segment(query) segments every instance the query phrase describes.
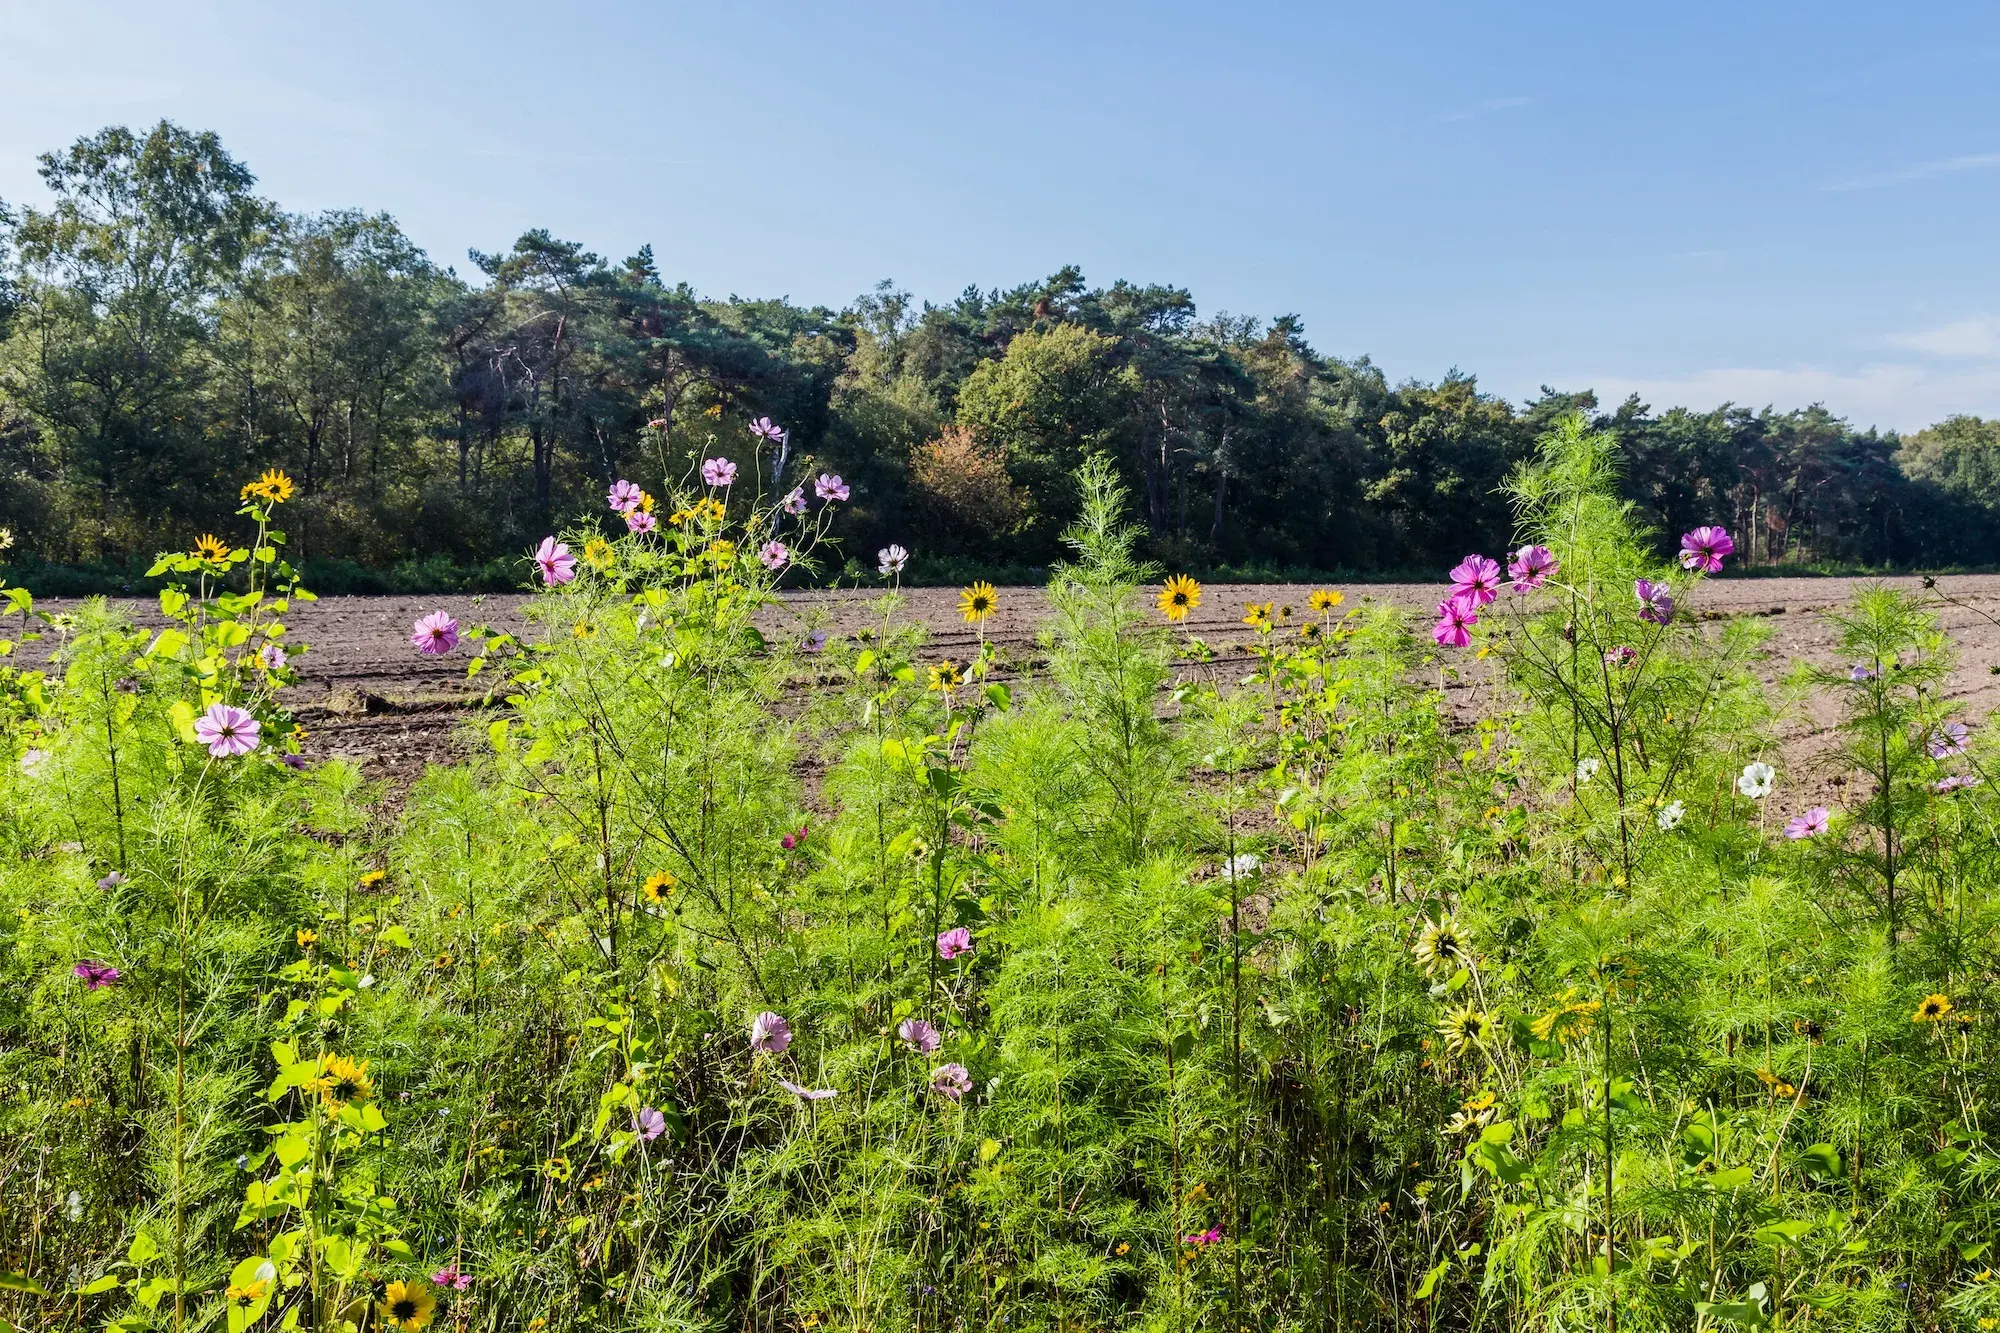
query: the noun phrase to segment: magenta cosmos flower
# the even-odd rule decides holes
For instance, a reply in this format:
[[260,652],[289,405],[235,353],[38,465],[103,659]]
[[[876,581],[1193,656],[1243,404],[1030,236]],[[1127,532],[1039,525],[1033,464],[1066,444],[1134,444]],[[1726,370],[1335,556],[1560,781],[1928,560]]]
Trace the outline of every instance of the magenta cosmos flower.
[[1432,630],[1433,640],[1441,646],[1464,648],[1471,642],[1470,629],[1479,622],[1475,606],[1455,597],[1438,604],[1439,620]]
[[1928,738],[1927,751],[1933,759],[1941,759],[1965,753],[1969,746],[1969,730],[1965,724],[1953,721],[1945,723],[1933,731]]
[[460,628],[458,622],[445,611],[439,609],[415,621],[410,642],[421,654],[433,656],[448,654],[458,645]]
[[1664,626],[1672,620],[1675,613],[1675,602],[1667,585],[1641,578],[1635,582],[1634,593],[1640,605],[1639,616],[1641,620]]
[[1680,562],[1685,569],[1707,573],[1716,573],[1722,569],[1724,559],[1735,550],[1733,539],[1724,528],[1713,526],[1700,526],[1684,534],[1681,538]]
[[815,480],[815,493],[820,500],[832,502],[844,502],[850,498],[850,489],[839,474],[822,474]]
[[915,1052],[927,1054],[936,1051],[941,1043],[940,1035],[934,1026],[926,1020],[906,1017],[898,1026],[896,1035]]
[[1507,571],[1512,581],[1511,589],[1520,594],[1542,587],[1547,580],[1559,571],[1559,563],[1546,547],[1539,545],[1526,545],[1516,551],[1509,562]]
[[1787,838],[1793,840],[1802,840],[1816,836],[1827,831],[1830,819],[1830,811],[1823,807],[1814,807],[1788,821],[1784,831]]
[[73,975],[85,981],[87,988],[93,992],[116,984],[121,980],[122,974],[118,968],[103,964],[90,960],[83,960],[76,963],[72,970]]
[[737,473],[737,466],[731,461],[725,458],[718,457],[705,460],[701,468],[701,474],[705,484],[711,487],[727,487],[733,484]]
[[628,530],[631,534],[644,534],[654,531],[657,525],[657,519],[653,514],[636,509],[624,516]]
[[751,1049],[755,1052],[777,1054],[786,1050],[792,1040],[792,1032],[786,1020],[776,1012],[764,1011],[755,1016],[751,1023],[749,1036]]
[[258,747],[261,727],[257,720],[244,710],[227,704],[218,703],[211,706],[204,715],[195,721],[194,730],[198,744],[205,745],[213,757],[232,757],[249,753]]
[[809,820],[796,830],[781,837],[780,842],[781,848],[787,851],[794,850],[805,842],[809,832]]
[[628,514],[639,507],[642,502],[643,494],[640,488],[629,480],[621,479],[614,482],[607,494],[607,501],[611,510],[621,515]]
[[962,955],[974,952],[974,946],[969,930],[964,927],[956,927],[938,935],[936,941],[937,950],[940,958],[949,961]]
[[783,568],[790,558],[789,548],[782,542],[773,540],[764,544],[758,551],[758,560],[769,570],[776,571]]
[[471,1275],[461,1271],[455,1262],[432,1274],[429,1280],[435,1286],[460,1292],[469,1291],[473,1280]]
[[749,430],[753,436],[775,443],[783,443],[788,434],[767,417],[761,417],[749,423]]
[[650,1142],[658,1138],[666,1129],[666,1121],[663,1113],[654,1107],[643,1107],[635,1114],[634,1131],[642,1141]]
[[942,1065],[931,1072],[930,1085],[932,1089],[956,1102],[971,1090],[972,1085],[968,1069],[964,1065],[953,1062]]
[[1468,602],[1476,608],[1493,600],[1499,592],[1500,570],[1499,562],[1475,553],[1467,556],[1450,571],[1453,598]]
[[552,537],[545,537],[533,556],[546,586],[565,585],[575,579],[576,559],[566,546]]
[[1222,1237],[1222,1232],[1220,1226],[1214,1226],[1205,1231],[1188,1235],[1183,1238],[1183,1243],[1192,1246],[1204,1247],[1218,1243]]

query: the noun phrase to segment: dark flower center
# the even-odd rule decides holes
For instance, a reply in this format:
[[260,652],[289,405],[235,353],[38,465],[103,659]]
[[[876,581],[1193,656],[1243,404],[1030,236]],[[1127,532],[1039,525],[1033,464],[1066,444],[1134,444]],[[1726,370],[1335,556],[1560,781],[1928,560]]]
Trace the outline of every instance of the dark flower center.
[[395,1302],[391,1308],[392,1317],[400,1321],[412,1320],[417,1314],[417,1304],[413,1299],[405,1298]]

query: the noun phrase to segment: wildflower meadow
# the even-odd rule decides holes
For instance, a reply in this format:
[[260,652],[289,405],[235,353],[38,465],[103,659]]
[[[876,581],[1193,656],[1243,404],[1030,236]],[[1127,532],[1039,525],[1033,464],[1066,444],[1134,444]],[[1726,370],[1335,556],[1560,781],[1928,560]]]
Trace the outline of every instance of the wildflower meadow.
[[[629,479],[523,559],[529,633],[431,613],[410,627],[411,657],[457,658],[488,691],[453,762],[392,797],[343,761],[308,763],[286,701],[302,652],[285,621],[309,593],[284,555],[289,478],[271,470],[243,487],[238,526],[157,561],[168,629],[145,632],[102,601],[57,616],[6,590],[6,643],[48,644],[46,671],[0,656],[5,849],[0,849],[0,1329],[651,1330],[1381,1330],[1996,1329],[2000,1159],[1982,1124],[1995,1073],[1995,742],[1942,691],[1952,649],[1924,597],[1867,589],[1838,618],[1842,663],[1769,671],[1760,620],[1703,615],[1703,582],[1735,558],[1724,526],[1645,532],[1620,496],[1616,441],[1568,417],[1509,480],[1513,546],[1465,557],[1433,619],[1326,587],[1301,606],[1252,606],[1249,650],[1212,648],[1189,629],[1201,585],[1141,561],[1111,468],[1091,461],[1032,661],[990,645],[948,661],[902,611],[903,546],[847,553],[833,537],[860,484],[798,469],[776,424],[655,495]],[[766,615],[781,587],[859,558],[877,572],[873,626],[858,634]],[[1775,728],[1811,701],[1832,704],[1845,748],[1837,783],[1788,771]],[[981,628],[1008,592],[975,583],[958,610]]]

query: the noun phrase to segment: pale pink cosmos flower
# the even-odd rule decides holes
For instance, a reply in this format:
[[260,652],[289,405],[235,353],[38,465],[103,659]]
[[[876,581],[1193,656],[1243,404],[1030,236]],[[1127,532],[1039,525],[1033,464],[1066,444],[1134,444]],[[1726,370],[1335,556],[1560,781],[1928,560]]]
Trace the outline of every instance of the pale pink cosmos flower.
[[1439,646],[1464,648],[1471,642],[1470,628],[1478,623],[1478,616],[1473,605],[1454,597],[1438,605],[1439,620],[1431,632],[1434,640]]
[[1971,775],[1951,775],[1934,784],[1934,790],[1941,794],[1946,794],[1980,785],[1982,779]]
[[1735,550],[1733,539],[1726,530],[1717,526],[1700,526],[1683,535],[1681,539],[1680,562],[1685,569],[1709,573],[1720,572],[1725,558]]
[[193,724],[197,742],[206,746],[213,757],[231,757],[247,754],[259,746],[260,724],[249,712],[231,705],[216,702]]
[[769,570],[776,571],[783,568],[790,558],[789,548],[782,542],[773,540],[764,544],[758,551],[758,560]]
[[1675,612],[1675,602],[1667,585],[1642,578],[1636,581],[1634,587],[1635,596],[1640,604],[1639,619],[1663,626],[1673,619]]
[[459,623],[445,611],[437,610],[416,621],[410,639],[411,644],[422,654],[432,656],[444,655],[452,651],[459,643]]
[[1559,563],[1546,547],[1536,544],[1523,546],[1515,552],[1508,565],[1512,591],[1522,594],[1541,587],[1559,571]]
[[878,572],[885,577],[900,574],[904,568],[909,558],[909,552],[899,544],[891,544],[878,552]]
[[802,514],[808,509],[802,486],[795,488],[785,496],[780,505],[786,514],[796,515]]
[[815,480],[815,493],[820,500],[832,502],[845,501],[850,498],[850,489],[839,474],[822,474]]
[[1856,683],[1865,683],[1876,678],[1877,672],[1871,667],[1864,663],[1855,663],[1850,668],[1848,675],[1850,681]]
[[267,641],[259,648],[256,661],[265,670],[278,670],[286,665],[286,655],[284,649],[277,642]]
[[783,1078],[774,1079],[778,1086],[798,1097],[810,1102],[828,1099],[837,1095],[838,1089],[814,1089],[805,1087]]
[[1493,600],[1498,595],[1500,570],[1499,562],[1475,553],[1468,555],[1449,572],[1452,583],[1452,595],[1457,599],[1467,601],[1476,608]]
[[750,1027],[750,1046],[754,1052],[778,1054],[786,1050],[792,1040],[792,1032],[786,1020],[776,1012],[764,1011],[755,1016]]
[[610,509],[621,515],[628,514],[641,505],[643,498],[641,488],[629,480],[621,479],[613,483],[607,494],[607,501]]
[[565,544],[558,541],[553,537],[545,537],[533,556],[546,586],[565,585],[575,579],[576,560]]
[[765,416],[749,422],[749,429],[753,436],[775,443],[783,443],[788,434]]
[[1788,821],[1784,831],[1786,838],[1793,840],[1803,840],[1828,831],[1831,811],[1823,807],[1814,807]]
[[634,1131],[642,1141],[650,1142],[658,1138],[666,1129],[666,1121],[663,1113],[654,1107],[643,1107],[635,1114]]
[[974,952],[974,945],[969,930],[963,926],[953,928],[939,934],[936,940],[936,947],[940,958],[949,961],[962,955]]
[[1607,666],[1623,667],[1630,664],[1635,660],[1637,655],[1635,650],[1629,646],[1619,646],[1603,653],[1603,660]]
[[628,532],[641,535],[654,531],[657,526],[657,519],[653,514],[636,509],[625,516]]
[[460,1292],[469,1290],[473,1281],[472,1276],[461,1271],[455,1262],[431,1274],[429,1281],[435,1286]]
[[956,1102],[971,1090],[972,1085],[968,1068],[955,1062],[943,1065],[933,1070],[930,1079],[930,1088]]
[[701,472],[704,483],[711,487],[727,487],[733,484],[737,474],[737,465],[726,458],[717,457],[705,460],[702,465]]
[[1965,753],[1969,746],[1969,729],[1965,724],[1955,721],[1945,723],[1931,732],[1927,742],[1927,751],[1933,759],[1941,759]]
[[936,1051],[941,1043],[940,1035],[934,1026],[926,1020],[914,1018],[906,1018],[898,1025],[897,1034],[913,1051],[926,1054]]

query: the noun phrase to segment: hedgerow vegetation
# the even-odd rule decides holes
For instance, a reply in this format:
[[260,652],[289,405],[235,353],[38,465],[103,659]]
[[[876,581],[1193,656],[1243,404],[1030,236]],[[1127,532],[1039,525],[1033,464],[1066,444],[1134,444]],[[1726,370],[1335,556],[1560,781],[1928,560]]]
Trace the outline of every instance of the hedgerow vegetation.
[[[162,558],[174,628],[149,637],[104,604],[42,621],[17,591],[21,628],[55,640],[55,669],[7,674],[6,850],[0,869],[0,1313],[17,1328],[672,1329],[1952,1329],[1994,1326],[1995,1155],[1982,1123],[1992,1079],[1996,839],[1986,745],[1939,691],[1951,649],[1921,600],[1868,590],[1839,619],[1845,662],[1792,680],[1837,701],[1851,761],[1845,810],[1802,806],[1774,751],[1757,622],[1689,615],[1732,542],[1702,530],[1668,563],[1619,494],[1615,441],[1567,417],[1511,482],[1519,527],[1510,585],[1474,556],[1432,629],[1327,590],[1302,607],[1254,607],[1252,650],[1219,658],[1185,628],[1199,585],[1142,563],[1113,469],[1086,462],[1036,671],[1003,684],[994,652],[942,662],[901,612],[892,550],[874,629],[845,637],[755,619],[785,569],[827,563],[837,478],[766,500],[724,460],[658,504],[636,486],[611,491],[616,514],[543,542],[531,635],[420,621],[418,650],[470,653],[475,678],[499,682],[459,764],[432,769],[392,811],[346,763],[303,764],[284,704],[296,587],[278,526],[291,483],[270,473],[244,488],[247,541]],[[1480,700],[1476,724],[1454,723],[1441,689],[1461,672]],[[976,585],[963,601],[978,624],[997,594]]]

